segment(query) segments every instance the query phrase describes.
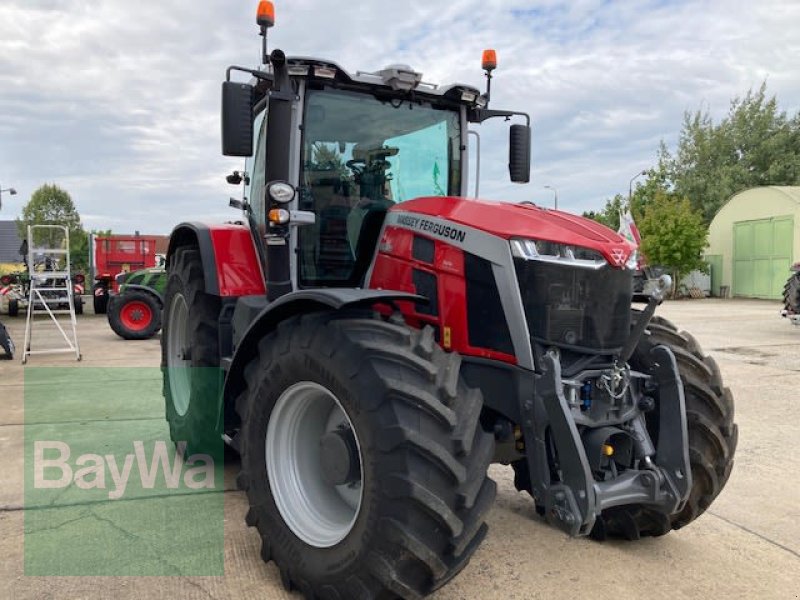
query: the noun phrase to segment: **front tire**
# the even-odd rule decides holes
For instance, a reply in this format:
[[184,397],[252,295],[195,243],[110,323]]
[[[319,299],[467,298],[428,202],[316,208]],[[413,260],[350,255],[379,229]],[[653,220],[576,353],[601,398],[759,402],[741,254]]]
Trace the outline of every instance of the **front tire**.
[[[416,331],[363,314],[318,313],[289,319],[261,341],[256,355],[245,369],[246,388],[235,404],[242,423],[241,438],[242,471],[237,482],[246,490],[250,506],[246,521],[257,528],[262,538],[262,559],[277,562],[285,588],[299,590],[308,598],[421,598],[442,586],[464,567],[486,533],[485,517],[495,497],[496,486],[486,473],[493,454],[493,437],[482,429],[479,421],[482,405],[481,392],[467,388],[459,376],[460,356],[443,352],[434,341],[433,330]],[[329,449],[347,447],[346,460],[330,464]]]
[[108,315],[109,325],[116,334],[127,340],[143,340],[151,338],[161,327],[161,306],[159,301],[154,295],[138,290],[134,290],[115,297],[108,307]]
[[169,424],[171,440],[176,443],[187,442],[187,455],[199,452],[220,451],[221,439],[216,427],[221,380],[218,333],[220,298],[206,293],[200,251],[195,247],[181,247],[175,252],[170,265],[164,305],[164,328],[161,340],[163,385],[166,418]]
[[18,316],[19,312],[19,301],[13,298],[9,300],[8,309],[8,313],[10,317],[14,317]]

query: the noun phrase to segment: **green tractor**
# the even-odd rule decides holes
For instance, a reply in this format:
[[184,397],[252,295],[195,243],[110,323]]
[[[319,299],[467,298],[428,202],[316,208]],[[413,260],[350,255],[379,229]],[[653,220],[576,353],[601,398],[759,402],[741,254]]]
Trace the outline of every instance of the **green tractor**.
[[130,273],[122,273],[117,276],[119,294],[110,297],[107,313],[109,323],[113,331],[124,339],[133,340],[142,340],[152,338],[161,328],[161,316],[163,305],[163,295],[166,285],[166,270],[162,267],[144,269]]

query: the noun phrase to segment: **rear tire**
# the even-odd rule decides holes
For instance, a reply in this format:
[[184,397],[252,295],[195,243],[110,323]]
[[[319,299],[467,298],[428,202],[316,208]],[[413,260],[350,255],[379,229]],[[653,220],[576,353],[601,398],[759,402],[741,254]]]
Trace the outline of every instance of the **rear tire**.
[[143,340],[151,338],[161,327],[161,318],[162,308],[159,300],[153,295],[140,290],[134,290],[115,297],[108,307],[108,317],[109,325],[116,334],[127,340]]
[[84,311],[83,310],[84,306],[82,297],[79,295],[75,295],[73,298],[74,306],[76,315],[82,315]]
[[216,457],[221,450],[221,437],[216,429],[221,378],[218,333],[219,297],[206,293],[200,252],[195,246],[178,248],[171,260],[165,298],[162,342],[162,358],[163,390],[166,417],[173,443],[187,442],[187,455],[200,452],[211,453]]
[[794,272],[790,278],[787,281],[784,287],[783,294],[784,306],[790,316],[791,315],[800,314],[800,272]]
[[[670,321],[659,317],[648,325],[649,335],[645,334],[630,361],[633,369],[646,371],[652,363],[650,350],[659,345],[667,346],[674,353],[683,384],[688,426],[689,453],[692,475],[692,486],[688,500],[680,512],[668,516],[643,507],[619,507],[603,513],[603,520],[594,533],[596,537],[612,536],[633,539],[646,536],[658,536],[680,528],[695,520],[709,507],[723,489],[730,475],[738,439],[738,428],[734,421],[734,402],[730,390],[723,385],[719,369],[714,359],[704,354],[698,343],[691,334],[679,331]],[[657,430],[657,409],[647,414],[648,426],[651,430],[651,437]],[[658,404],[658,394],[656,390],[652,395]]]
[[[262,559],[276,561],[284,587],[301,591],[307,598],[422,598],[445,584],[465,566],[487,532],[485,517],[495,497],[496,485],[486,474],[494,449],[493,436],[483,431],[479,419],[482,407],[481,392],[466,387],[459,376],[460,356],[443,352],[435,342],[432,329],[416,331],[364,314],[317,313],[288,319],[259,343],[258,351],[245,369],[246,388],[235,404],[241,420],[242,471],[237,479],[250,501],[247,523],[257,528],[262,539]],[[350,503],[353,513],[341,513],[342,485],[319,484],[320,440],[332,423],[343,422],[342,412],[354,434],[360,471],[353,469],[355,450],[351,450],[350,473],[361,473],[350,485],[360,489],[359,501]],[[326,401],[309,426],[299,417],[286,420],[286,407],[312,401],[299,395],[287,403],[285,395],[306,389]],[[343,514],[334,535],[317,522],[319,513]],[[287,486],[282,465],[297,464],[288,470],[299,481],[310,481],[308,488]],[[274,445],[275,431],[286,432],[293,445]],[[296,489],[316,490],[301,501]],[[275,449],[286,449],[286,457],[274,456]]]

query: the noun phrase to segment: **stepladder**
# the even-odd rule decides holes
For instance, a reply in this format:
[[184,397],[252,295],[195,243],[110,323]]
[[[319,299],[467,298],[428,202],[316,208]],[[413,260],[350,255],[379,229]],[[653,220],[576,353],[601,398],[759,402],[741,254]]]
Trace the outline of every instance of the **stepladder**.
[[71,272],[69,229],[62,225],[29,225],[27,238],[28,252],[26,259],[29,278],[28,305],[22,363],[27,363],[29,357],[36,355],[74,353],[76,360],[81,360],[77,331],[74,288]]

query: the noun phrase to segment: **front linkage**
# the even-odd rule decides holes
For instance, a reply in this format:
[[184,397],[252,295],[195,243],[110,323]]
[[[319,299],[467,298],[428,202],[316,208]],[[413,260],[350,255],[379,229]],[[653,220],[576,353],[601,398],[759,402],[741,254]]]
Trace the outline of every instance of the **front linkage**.
[[[543,372],[537,383],[534,398],[523,403],[522,410],[527,460],[530,471],[531,492],[548,521],[574,536],[592,533],[602,512],[620,506],[641,505],[664,515],[673,515],[680,511],[687,500],[692,486],[685,401],[680,374],[674,353],[663,344],[652,349],[652,363],[646,372],[632,371],[628,363],[671,282],[665,277],[636,321],[614,368],[608,371],[585,371],[573,379],[563,380],[558,352],[552,349],[543,356]],[[654,447],[644,414],[657,409],[658,428],[654,431],[659,446]],[[610,468],[614,476],[605,481],[598,480],[598,474]],[[658,406],[646,392],[658,388]],[[622,472],[616,472],[616,463],[634,466]],[[593,386],[605,393],[593,394]]]

